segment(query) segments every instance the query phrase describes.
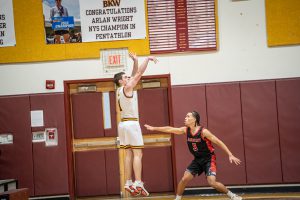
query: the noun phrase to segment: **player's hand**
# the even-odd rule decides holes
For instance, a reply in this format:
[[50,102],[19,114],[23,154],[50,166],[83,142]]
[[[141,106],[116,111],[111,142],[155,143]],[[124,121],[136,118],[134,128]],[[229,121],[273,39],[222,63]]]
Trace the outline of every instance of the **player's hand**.
[[229,158],[230,163],[234,162],[237,166],[238,165],[241,163],[240,159],[239,159],[232,155],[230,155]]
[[137,53],[129,52],[129,57],[134,61],[138,60],[138,58],[136,54]]
[[154,62],[156,64],[158,61],[156,57],[152,56],[148,56],[148,58],[149,60]]
[[154,127],[153,127],[149,125],[146,124],[144,125],[147,130],[154,131]]

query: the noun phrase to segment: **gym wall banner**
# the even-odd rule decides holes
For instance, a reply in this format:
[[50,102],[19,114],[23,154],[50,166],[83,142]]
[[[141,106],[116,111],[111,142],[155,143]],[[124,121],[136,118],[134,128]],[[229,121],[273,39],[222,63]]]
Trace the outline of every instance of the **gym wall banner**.
[[79,0],[80,6],[80,10],[82,27],[82,38],[84,42],[101,41],[127,40],[138,39],[146,39],[145,7],[145,1],[141,0]]
[[0,47],[16,46],[15,31],[14,24],[13,7],[12,0],[0,0]]
[[93,42],[110,41],[125,40],[146,39],[145,1],[139,0],[43,0],[43,9],[45,25],[46,40],[47,44],[75,43],[82,42]]

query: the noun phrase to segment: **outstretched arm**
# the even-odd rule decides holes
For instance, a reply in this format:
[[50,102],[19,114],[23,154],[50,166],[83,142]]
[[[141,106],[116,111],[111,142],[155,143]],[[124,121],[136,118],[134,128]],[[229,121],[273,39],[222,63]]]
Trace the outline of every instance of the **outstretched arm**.
[[131,52],[129,52],[129,56],[133,61],[133,67],[131,75],[132,78],[136,73],[138,69],[138,58],[135,53]]
[[236,158],[231,152],[225,144],[219,139],[208,130],[206,129],[204,129],[203,132],[203,136],[205,137],[213,143],[217,145],[223,150],[226,152],[229,157],[229,159],[230,163],[234,162],[237,165],[241,163],[240,159]]
[[152,62],[157,63],[158,60],[154,57],[152,56],[148,56],[140,66],[137,71],[134,75],[134,76],[130,78],[130,79],[126,85],[124,89],[125,89],[125,92],[127,92],[131,90],[135,87],[145,71],[148,65],[149,61],[154,61]]
[[159,127],[155,127],[145,124],[144,126],[148,129],[146,130],[155,131],[163,132],[168,133],[179,134],[183,134],[185,133],[185,129],[187,128],[183,127],[177,128],[169,126]]

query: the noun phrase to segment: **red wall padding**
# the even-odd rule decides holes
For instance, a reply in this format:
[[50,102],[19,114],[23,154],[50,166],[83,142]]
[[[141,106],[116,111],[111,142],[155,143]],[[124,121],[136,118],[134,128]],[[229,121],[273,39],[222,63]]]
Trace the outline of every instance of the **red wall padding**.
[[[205,126],[207,121],[206,108],[205,85],[196,85],[194,86],[178,86],[172,87],[173,116],[174,122],[174,126],[179,127],[184,126],[184,120],[187,113],[193,111],[193,110],[198,111],[201,117],[201,124]],[[174,135],[175,160],[176,170],[176,174],[177,184],[181,179],[187,167],[191,162],[193,158],[188,149],[186,142],[186,135]],[[203,177],[198,177],[192,180],[187,186],[200,186],[207,185],[207,181]]]
[[217,158],[217,174],[218,180],[225,184],[235,185],[240,184],[246,184],[245,160],[244,155],[243,135],[242,122],[241,110],[240,91],[239,83],[231,83],[229,84],[210,84],[206,86],[207,106],[208,125],[208,129],[215,135],[225,143],[232,153],[242,161],[242,164],[238,166],[229,162],[228,156],[222,149],[215,145],[214,145]]
[[13,144],[6,144],[0,145],[0,179],[17,179],[19,183],[19,188],[30,188],[30,196],[34,196],[34,189],[32,153],[32,141],[30,111],[30,105],[29,96],[16,96],[0,97],[0,134],[9,133],[13,134]]
[[276,81],[277,91],[278,113],[279,126],[280,140],[282,161],[283,181],[286,183],[300,183],[300,172],[299,174],[300,166],[300,109],[300,79],[291,79],[289,80],[280,80]]
[[147,89],[139,90],[138,93],[139,115],[139,119],[143,134],[147,133],[151,133],[152,132],[144,128],[144,124],[149,124],[155,126],[164,126],[169,125],[169,119],[168,100],[168,96],[167,89],[165,88],[157,88],[155,89]]
[[107,186],[106,181],[107,175],[110,176],[110,175],[106,173],[105,157],[104,150],[99,150],[95,151],[75,152],[75,175],[76,183],[75,196],[77,197],[92,196],[107,195]]
[[73,130],[74,136],[76,139],[85,138],[89,138],[104,137],[103,117],[102,100],[102,93],[79,93],[71,95],[72,103],[73,125],[74,129]]
[[44,118],[44,127],[36,128],[36,130],[43,131],[47,128],[58,128],[58,146],[54,146],[46,147],[44,142],[42,143],[33,143],[33,152],[34,174],[35,192],[35,196],[47,195],[51,195],[68,194],[68,176],[67,167],[66,144],[66,139],[64,107],[64,98],[63,94],[44,94],[40,95],[34,95],[30,96],[31,110],[43,110]]
[[104,135],[108,137],[108,136],[113,137],[117,137],[118,133],[117,132],[117,121],[116,104],[116,99],[115,92],[109,92],[110,103],[111,119],[111,129],[107,129],[103,130],[105,131]]
[[119,161],[119,157],[118,150],[105,150],[105,158],[107,181],[106,186],[107,184],[107,194],[109,195],[116,194],[120,194],[120,176]]
[[278,183],[282,183],[282,175],[280,155],[279,138],[277,118],[276,93],[275,88],[275,81],[255,81],[249,82],[241,83],[241,88],[242,110],[243,119],[244,139],[245,147],[247,182],[249,184]]

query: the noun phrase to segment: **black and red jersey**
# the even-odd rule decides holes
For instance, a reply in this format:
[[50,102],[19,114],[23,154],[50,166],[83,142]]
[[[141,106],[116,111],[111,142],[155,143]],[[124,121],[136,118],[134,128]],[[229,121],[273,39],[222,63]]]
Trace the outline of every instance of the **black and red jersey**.
[[190,152],[197,158],[204,158],[209,156],[213,154],[214,150],[214,148],[211,142],[211,141],[204,137],[203,136],[203,131],[204,127],[200,126],[194,133],[191,133],[191,130],[188,126],[186,130],[187,138],[187,144]]

